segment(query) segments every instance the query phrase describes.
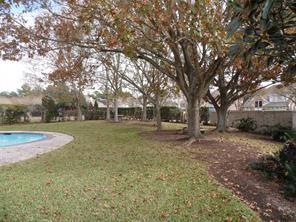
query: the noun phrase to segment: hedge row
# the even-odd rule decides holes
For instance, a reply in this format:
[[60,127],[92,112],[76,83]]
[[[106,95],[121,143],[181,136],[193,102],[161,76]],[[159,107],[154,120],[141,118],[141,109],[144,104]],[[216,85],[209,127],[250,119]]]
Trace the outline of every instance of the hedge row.
[[[178,107],[170,106],[165,106],[161,107],[161,115],[162,121],[164,121],[168,122],[173,121],[180,122],[182,114],[180,109]],[[141,119],[142,115],[142,108],[140,107],[134,107],[130,108],[119,108],[117,113],[127,119],[134,119],[138,120]],[[106,108],[97,108],[95,109],[86,111],[85,116],[87,120],[101,120],[106,118]],[[209,117],[209,113],[208,108],[204,107],[202,107],[200,111],[201,121],[206,122],[208,122]],[[155,112],[154,107],[147,107],[147,119],[151,121],[154,117]],[[112,119],[114,117],[114,113],[112,109],[111,108],[110,114]]]

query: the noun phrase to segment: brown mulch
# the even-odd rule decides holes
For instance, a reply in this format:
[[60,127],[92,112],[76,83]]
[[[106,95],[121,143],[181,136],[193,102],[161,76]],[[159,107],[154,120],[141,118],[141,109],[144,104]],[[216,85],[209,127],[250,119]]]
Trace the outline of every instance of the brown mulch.
[[[280,221],[289,222],[296,221],[296,201],[287,200],[280,192],[280,183],[276,181],[267,179],[262,173],[252,170],[248,167],[250,162],[258,159],[262,155],[258,150],[258,148],[247,145],[238,144],[221,139],[220,139],[213,135],[207,135],[205,138],[187,148],[192,158],[200,160],[207,164],[209,173],[218,181],[225,186],[233,191],[238,197],[249,205],[254,211],[258,212],[263,221]],[[162,141],[168,141],[176,143],[176,145],[181,145],[187,140],[187,136],[180,133],[181,131],[171,130],[156,132],[143,132],[141,135],[145,138]]]

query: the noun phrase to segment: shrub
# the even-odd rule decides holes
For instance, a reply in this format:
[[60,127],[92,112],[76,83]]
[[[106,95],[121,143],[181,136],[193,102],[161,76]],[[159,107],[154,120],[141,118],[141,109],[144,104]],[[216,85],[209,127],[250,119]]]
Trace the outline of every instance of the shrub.
[[283,190],[286,197],[291,197],[296,198],[296,141],[289,141],[284,144],[282,149],[278,152],[272,155],[268,155],[263,157],[257,162],[252,162],[250,165],[252,169],[261,171],[267,176],[271,178],[277,178],[283,182],[284,184]]
[[296,131],[293,130],[289,127],[283,126],[279,124],[272,126],[263,126],[256,130],[257,133],[268,136],[271,136],[272,139],[277,141],[284,142],[288,140],[295,140],[296,138]]
[[141,119],[142,112],[142,108],[140,107],[128,107],[126,108],[118,108],[118,113],[119,115],[123,115],[125,118],[132,119]]
[[152,120],[154,117],[154,112],[155,114],[154,107],[150,106],[148,106],[147,109],[147,118],[148,120]]
[[272,139],[276,140],[277,141],[285,141],[289,139],[287,134],[291,129],[288,127],[282,126],[279,124],[272,126],[270,132],[271,130],[271,135]]
[[200,121],[203,122],[204,125],[207,125],[209,121],[209,108],[207,107],[201,107],[200,110]]
[[253,119],[249,117],[245,118],[240,119],[236,126],[240,131],[247,132],[254,131],[257,127],[256,121]]
[[284,142],[288,140],[296,139],[296,132],[292,130],[288,127],[284,127],[279,125],[278,126],[274,126],[271,131],[272,140],[273,139],[277,141],[281,141]]
[[54,100],[49,96],[44,96],[42,99],[42,106],[46,109],[45,120],[46,122],[50,122],[52,120],[56,117],[58,116],[58,112],[57,107]]
[[15,108],[10,108],[5,111],[5,115],[3,117],[3,123],[6,124],[11,124],[9,125],[13,124],[18,123],[21,121],[21,117],[25,115],[25,113],[26,113],[24,109],[20,107],[13,107]]
[[181,116],[180,109],[178,107],[170,106],[164,106],[162,107],[161,108],[161,117],[163,121],[167,121],[167,122],[175,120],[175,121],[179,121],[180,119],[180,114]]
[[[87,120],[103,120],[106,118],[107,108],[105,107],[99,107],[93,106],[95,107],[88,107],[85,113],[85,116]],[[126,118],[131,119],[141,119],[142,112],[142,108],[140,107],[133,107],[121,108],[122,107],[118,108],[118,115],[122,115]],[[111,107],[110,113],[110,117],[113,118],[114,118],[114,109],[113,111]]]
[[85,116],[86,120],[104,120],[106,118],[106,114],[107,110],[105,107],[99,107],[97,108],[89,110],[91,109],[89,109],[86,111]]
[[271,136],[271,127],[269,126],[262,126],[257,128],[256,128],[255,132],[262,135]]

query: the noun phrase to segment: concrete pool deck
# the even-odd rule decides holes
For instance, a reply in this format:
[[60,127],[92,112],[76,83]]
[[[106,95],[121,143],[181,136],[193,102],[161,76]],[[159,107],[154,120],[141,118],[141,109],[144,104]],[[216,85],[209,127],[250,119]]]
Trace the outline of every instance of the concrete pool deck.
[[0,131],[0,133],[41,133],[46,135],[46,138],[37,141],[10,146],[0,147],[0,166],[21,161],[32,158],[59,148],[69,143],[75,139],[72,136],[61,133],[52,132],[36,131]]

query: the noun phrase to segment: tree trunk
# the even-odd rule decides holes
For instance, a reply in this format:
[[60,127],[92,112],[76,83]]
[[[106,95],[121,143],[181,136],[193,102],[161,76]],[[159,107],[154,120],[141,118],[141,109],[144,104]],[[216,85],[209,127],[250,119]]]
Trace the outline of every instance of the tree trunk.
[[76,95],[76,102],[77,116],[77,120],[80,121],[82,120],[82,114],[80,102],[80,97],[81,93],[82,92],[78,91],[78,95]]
[[118,118],[118,102],[116,96],[114,99],[114,122],[118,122],[119,121]]
[[108,97],[106,100],[106,120],[109,121],[110,121],[110,102]]
[[80,121],[82,120],[82,113],[81,109],[80,104],[77,104],[77,120]]
[[80,99],[78,94],[76,105],[77,113],[77,120],[80,121],[82,120],[82,113],[80,105]]
[[201,137],[200,126],[200,115],[199,111],[200,107],[200,99],[194,100],[196,99],[190,99],[188,102],[188,134],[191,140],[192,139],[197,139]]
[[106,71],[106,82],[105,86],[106,96],[106,120],[109,121],[110,121],[111,117],[110,119],[110,103],[109,92],[109,88],[108,84],[109,80],[109,73],[107,69]]
[[146,121],[147,119],[147,96],[143,95],[143,104],[142,117],[142,121]]
[[218,132],[224,132],[226,131],[227,117],[227,112],[228,108],[222,107],[220,107],[220,108],[216,110],[217,118],[217,125],[216,130],[217,128]]
[[160,96],[156,95],[155,107],[156,117],[157,131],[160,131],[162,129],[161,116],[161,108],[160,104],[159,97]]

